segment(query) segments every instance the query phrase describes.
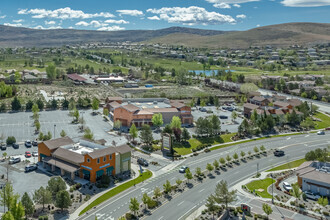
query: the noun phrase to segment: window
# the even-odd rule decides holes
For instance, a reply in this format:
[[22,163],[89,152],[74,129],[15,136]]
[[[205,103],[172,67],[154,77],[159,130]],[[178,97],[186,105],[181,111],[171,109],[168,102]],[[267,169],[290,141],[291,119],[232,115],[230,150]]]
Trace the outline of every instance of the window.
[[98,158],[97,161],[97,163],[100,163],[100,158]]
[[112,155],[109,155],[109,160],[112,160]]
[[90,163],[90,159],[88,158],[87,157],[87,162]]
[[106,156],[103,157],[103,162],[107,161],[106,160]]

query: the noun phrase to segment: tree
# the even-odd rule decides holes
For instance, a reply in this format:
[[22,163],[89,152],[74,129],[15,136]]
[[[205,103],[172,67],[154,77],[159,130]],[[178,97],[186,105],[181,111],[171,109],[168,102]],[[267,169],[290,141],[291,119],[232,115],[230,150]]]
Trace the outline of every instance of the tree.
[[242,158],[245,156],[245,152],[243,151],[241,151],[240,154]]
[[327,197],[320,197],[317,202],[318,204],[324,207],[328,205],[328,201]]
[[225,204],[226,209],[228,209],[228,204],[232,202],[236,201],[236,190],[230,191],[229,192],[228,186],[226,181],[222,180],[216,186],[215,194],[213,195],[212,196],[212,197],[216,203],[221,204]]
[[149,146],[150,146],[153,140],[152,130],[151,129],[149,125],[145,124],[142,127],[142,128],[140,132],[140,138],[143,143]]
[[171,184],[168,180],[164,183],[166,184],[163,184],[163,189],[165,194],[167,194],[171,192],[172,188]]
[[171,128],[170,124],[166,124],[164,129],[162,131],[163,134],[172,134],[173,132],[172,128]]
[[228,155],[227,155],[226,159],[229,163],[230,162],[232,158]]
[[206,169],[209,171],[209,175],[213,170],[215,168],[211,165],[213,164],[207,163]]
[[39,132],[40,130],[40,126],[41,128],[40,122],[38,120],[36,121],[35,122],[36,131]]
[[147,194],[148,193],[144,193],[141,200],[145,205],[145,210],[147,208],[147,204],[149,203],[151,199]]
[[47,77],[48,79],[53,80],[56,78],[56,69],[54,65],[52,64],[50,64],[46,69]]
[[218,208],[215,203],[215,200],[214,200],[212,195],[211,195],[207,198],[205,206],[207,207],[208,211],[212,213],[212,219],[214,219],[214,212],[217,211]]
[[273,211],[270,205],[269,205],[265,203],[263,203],[262,208],[266,215],[267,215],[267,219],[270,217],[268,217]]
[[163,125],[163,119],[162,114],[158,113],[156,115],[155,113],[152,117],[152,121],[153,125],[159,128],[159,127]]
[[226,162],[226,161],[223,157],[219,159],[219,161],[223,166]]
[[33,198],[34,202],[38,204],[42,204],[44,210],[44,205],[47,204],[51,203],[52,201],[52,195],[50,191],[41,186],[39,189],[34,192]]
[[21,109],[21,105],[20,100],[16,97],[18,96],[15,96],[11,104],[13,112],[14,111],[19,111]]
[[104,108],[103,111],[103,115],[105,116],[109,116],[109,110],[106,108]]
[[15,194],[13,190],[13,186],[8,181],[2,188],[0,191],[0,205],[1,205],[8,208],[9,212],[10,211],[12,202],[17,200],[19,198],[19,194]]
[[181,129],[181,119],[177,116],[173,116],[171,121],[170,125],[172,129],[174,128]]
[[199,176],[203,173],[202,172],[200,167],[196,167],[195,171],[195,175],[198,176]]
[[47,190],[49,190],[52,194],[55,197],[57,193],[63,190],[66,190],[66,184],[62,178],[63,177],[52,177],[48,182]]
[[4,151],[3,154],[2,154],[5,159],[6,159],[7,155],[6,151],[5,153]]
[[15,198],[12,202],[10,207],[10,211],[13,216],[15,220],[23,220],[25,215],[25,212],[24,207],[20,201],[18,203],[18,198]]
[[99,107],[100,101],[96,98],[94,97],[92,101],[92,109],[95,111],[99,109]]
[[63,190],[59,191],[56,195],[56,198],[55,203],[56,207],[61,208],[62,212],[64,208],[68,208],[71,204],[71,201],[69,193],[65,190]]
[[182,134],[182,140],[184,141],[188,141],[191,137],[189,132],[188,129],[184,128],[183,127]]
[[157,187],[155,188],[153,193],[155,198],[158,200],[158,199],[161,195],[161,191],[159,187]]
[[178,188],[181,184],[182,182],[182,180],[181,179],[177,179],[176,182]]
[[298,185],[296,184],[292,184],[292,190],[290,192],[291,195],[296,198],[295,204],[296,202],[296,206],[298,205],[298,201],[300,198],[302,194],[302,193]]
[[32,215],[34,212],[35,207],[34,206],[32,199],[30,197],[27,192],[25,192],[22,197],[21,201],[23,206],[25,210],[26,217]]
[[61,138],[62,137],[65,137],[67,135],[65,131],[63,129],[60,133]]
[[84,136],[83,137],[87,139],[92,140],[94,139],[94,136],[92,132],[89,128],[86,128],[84,132]]
[[70,111],[71,111],[75,109],[76,109],[76,104],[74,99],[72,97],[69,102],[69,103],[68,107]]
[[133,123],[131,127],[130,128],[129,132],[132,138],[133,138],[133,143],[134,141],[134,139],[138,137],[138,131],[134,123]]
[[237,119],[238,115],[236,111],[233,111],[231,115],[232,120],[235,121]]
[[1,218],[3,220],[16,220],[10,211],[9,211],[5,213]]
[[260,145],[260,151],[265,152],[266,150],[266,149],[263,144],[261,147]]
[[254,150],[255,153],[258,153],[259,152],[259,148],[255,146],[253,150]]
[[38,106],[39,105],[35,103],[35,105],[34,103],[31,109],[34,114],[37,114],[40,110]]
[[69,107],[69,101],[65,98],[62,102],[62,104],[61,105],[63,109],[68,109]]
[[189,180],[193,178],[193,176],[189,168],[187,168],[185,172],[185,176],[184,174],[185,178],[187,178],[189,184]]
[[58,108],[58,104],[57,100],[53,98],[51,101],[51,107],[54,111],[55,110]]
[[237,160],[239,156],[238,155],[237,153],[234,153],[233,158],[235,160]]
[[120,129],[122,125],[121,121],[120,120],[116,120],[114,123],[114,126],[112,126],[116,129],[114,130],[120,130]]
[[136,214],[136,213],[139,209],[140,204],[139,203],[137,199],[136,198],[132,198],[131,197],[129,206],[130,212],[131,210],[134,214],[135,216]]
[[6,140],[6,144],[9,145],[13,145],[11,144],[16,143],[16,138],[13,136],[8,136]]
[[26,104],[25,109],[28,111],[32,109],[33,105],[34,105],[32,100],[28,100],[28,102]]
[[40,111],[42,111],[44,108],[44,103],[41,99],[37,99],[36,104],[37,104]]
[[216,160],[214,160],[213,165],[216,170],[220,169],[219,168],[219,162]]
[[73,117],[74,117],[76,122],[78,122],[79,116],[79,111],[75,108],[73,113]]
[[217,115],[212,115],[211,118],[210,123],[211,121],[212,128],[211,130],[209,129],[211,132],[208,133],[211,135],[215,135],[220,133],[221,125],[221,123],[219,117],[215,116]]

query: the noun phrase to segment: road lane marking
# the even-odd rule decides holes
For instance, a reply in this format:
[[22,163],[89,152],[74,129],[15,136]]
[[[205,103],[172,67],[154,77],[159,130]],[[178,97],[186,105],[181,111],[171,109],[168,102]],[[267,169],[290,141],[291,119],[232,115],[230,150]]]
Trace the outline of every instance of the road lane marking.
[[201,192],[205,190],[206,189],[203,189],[198,192]]
[[307,135],[304,137],[309,137],[311,135]]
[[290,140],[291,138],[292,137],[288,137],[287,140]]
[[164,219],[163,218],[163,216],[161,216],[158,220]]
[[185,202],[183,201],[181,202],[176,206],[179,206]]
[[181,216],[178,220],[182,219],[184,216],[196,207],[196,205],[194,206]]

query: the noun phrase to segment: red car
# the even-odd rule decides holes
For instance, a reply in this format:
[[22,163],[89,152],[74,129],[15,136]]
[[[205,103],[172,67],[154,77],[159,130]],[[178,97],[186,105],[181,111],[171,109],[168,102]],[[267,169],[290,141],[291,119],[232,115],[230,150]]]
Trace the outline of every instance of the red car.
[[326,130],[330,130],[330,127],[326,128],[324,129]]
[[25,153],[25,157],[31,157],[31,155],[30,151],[26,151]]

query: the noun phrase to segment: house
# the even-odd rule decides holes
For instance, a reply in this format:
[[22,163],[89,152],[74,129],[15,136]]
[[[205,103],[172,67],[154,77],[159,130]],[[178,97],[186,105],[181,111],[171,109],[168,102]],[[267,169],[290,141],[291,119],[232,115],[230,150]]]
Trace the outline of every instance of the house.
[[250,103],[260,106],[269,106],[267,105],[271,102],[269,100],[262,96],[254,96],[251,100],[250,98]]
[[70,80],[74,81],[75,84],[79,84],[86,83],[87,79],[75,73],[73,74],[68,74],[67,76]]
[[251,103],[245,103],[243,106],[244,110],[243,113],[244,111],[244,116],[249,118],[251,115],[253,111],[254,110],[259,108],[259,106]]
[[53,172],[60,171],[61,176],[65,176],[68,175],[73,181],[76,176],[94,182],[98,180],[104,175],[113,176],[126,171],[130,171],[131,155],[131,148],[126,145],[115,147],[107,147],[97,143],[82,139],[76,144],[69,136],[50,140],[38,144],[38,160],[42,163],[44,168],[49,169]]
[[281,101],[276,101],[273,103],[274,107],[281,108],[285,108],[292,109],[293,107],[290,103]]
[[298,183],[302,190],[303,191],[309,191],[316,194],[329,197],[330,193],[330,163],[326,162],[311,161],[307,161],[300,165],[296,170],[297,179]]

